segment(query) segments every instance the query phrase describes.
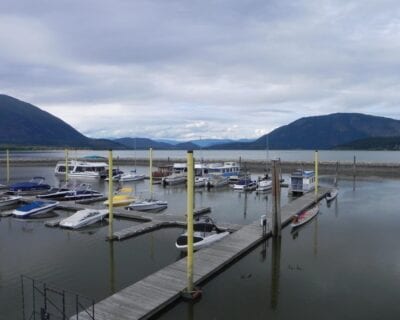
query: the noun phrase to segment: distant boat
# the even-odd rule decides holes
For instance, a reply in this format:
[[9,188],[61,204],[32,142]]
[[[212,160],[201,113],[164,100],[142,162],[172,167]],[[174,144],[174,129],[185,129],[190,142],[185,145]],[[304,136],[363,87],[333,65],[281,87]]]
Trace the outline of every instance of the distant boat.
[[[113,207],[127,206],[128,205],[135,201],[135,197],[132,196],[133,190],[134,189],[127,187],[121,188],[123,189],[118,190],[116,194],[114,195],[112,199]],[[103,204],[108,206],[109,205],[109,201],[107,200],[103,202]]]
[[[193,225],[194,229],[193,239],[194,243],[193,244],[194,250],[198,250],[214,243],[229,235],[229,231],[221,231],[214,223],[210,217],[205,216],[197,219],[196,220]],[[187,233],[185,232],[177,238],[175,245],[178,250],[182,251],[187,251]]]
[[81,228],[95,223],[102,220],[106,217],[108,213],[108,209],[83,209],[85,210],[80,210],[71,216],[65,219],[60,222],[60,227],[66,228],[75,229]]
[[233,189],[237,191],[251,191],[256,190],[257,186],[257,185],[256,181],[254,181],[248,178],[247,178],[239,180],[236,184],[233,185]]
[[37,195],[36,197],[42,199],[56,199],[61,198],[65,196],[69,193],[71,192],[71,188],[66,185],[63,186],[59,188],[52,188],[45,192]]
[[[104,162],[94,162],[84,161],[70,160],[68,163],[68,178],[93,179],[98,179],[107,177],[108,164]],[[66,169],[65,162],[59,162],[56,166],[54,171],[56,176],[64,176],[66,173]]]
[[130,204],[130,205],[126,208],[130,210],[141,211],[160,211],[166,209],[168,206],[168,202],[166,201],[150,199],[145,199],[147,200],[142,200],[136,201]]
[[337,197],[338,193],[338,189],[335,188],[333,189],[326,195],[326,199],[328,202],[333,200]]
[[133,170],[128,173],[120,175],[119,181],[121,182],[138,181],[146,179],[144,174],[140,174],[136,173],[136,170]]
[[14,210],[12,213],[15,217],[23,218],[27,218],[33,216],[46,213],[54,209],[59,203],[60,202],[52,201],[46,201],[48,202],[40,201],[34,201],[34,202],[24,205]]
[[272,180],[266,175],[265,177],[257,182],[257,185],[256,192],[266,192],[272,189]]
[[206,184],[208,180],[206,177],[199,176],[201,177],[195,177],[194,186],[197,188],[204,187]]
[[21,198],[22,198],[21,196],[7,195],[4,195],[0,196],[0,207],[3,207],[11,205],[18,203]]
[[44,183],[45,179],[46,178],[40,177],[34,177],[28,182],[21,182],[13,184],[9,187],[9,191],[12,193],[22,195],[34,195],[48,190],[52,188],[51,187],[50,185]]
[[291,174],[290,183],[290,189],[289,191],[293,194],[301,194],[309,192],[315,189],[315,175],[314,171],[298,169]]
[[100,198],[104,196],[103,194],[98,191],[94,190],[92,190],[90,185],[86,184],[80,184],[63,197],[62,198],[58,198],[58,200],[69,201],[74,201],[78,200],[91,199]]
[[207,188],[217,188],[227,186],[229,183],[229,177],[227,176],[217,175],[213,174],[209,174],[208,177],[207,184]]
[[317,204],[312,207],[303,211],[294,217],[292,223],[291,222],[291,227],[294,228],[298,227],[310,221],[311,220],[318,214],[319,210],[319,205]]
[[162,177],[162,181],[163,185],[171,185],[182,184],[186,182],[187,178],[187,167],[186,163],[174,163],[173,166],[173,170],[172,174],[163,178]]

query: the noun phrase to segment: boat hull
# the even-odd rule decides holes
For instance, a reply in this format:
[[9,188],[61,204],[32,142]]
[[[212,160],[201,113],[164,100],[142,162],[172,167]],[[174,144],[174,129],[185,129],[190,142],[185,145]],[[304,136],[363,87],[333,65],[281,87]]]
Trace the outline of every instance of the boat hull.
[[33,208],[30,210],[23,210],[24,206],[13,211],[13,216],[19,218],[27,218],[38,215],[44,214],[49,212],[56,208],[56,206],[60,203],[56,202],[52,202],[54,203],[49,203],[46,205],[39,207]]
[[19,201],[22,197],[20,196],[6,196],[4,197],[0,197],[0,207],[4,207],[12,205],[18,203]]
[[[194,250],[199,250],[212,244],[220,240],[229,235],[229,232],[225,232],[215,233],[215,234],[205,237],[200,241],[194,242],[193,247]],[[186,252],[187,250],[187,244],[183,245],[179,245],[178,243],[175,243],[176,248],[182,252]]]
[[297,216],[297,221],[294,220],[291,224],[292,229],[293,228],[296,228],[301,226],[307,223],[313,219],[319,212],[319,206],[317,205],[305,211],[298,215]]

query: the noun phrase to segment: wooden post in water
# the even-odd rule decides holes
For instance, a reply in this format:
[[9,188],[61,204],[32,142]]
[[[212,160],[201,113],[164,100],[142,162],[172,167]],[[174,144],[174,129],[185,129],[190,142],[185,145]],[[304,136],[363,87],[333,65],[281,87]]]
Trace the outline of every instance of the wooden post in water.
[[109,179],[108,202],[109,214],[109,240],[112,240],[113,236],[113,155],[112,150],[109,150],[108,169],[109,175],[108,179]]
[[354,154],[353,165],[353,191],[355,191],[355,187],[356,173],[356,157]]
[[152,199],[153,187],[153,182],[152,165],[152,159],[153,155],[152,157],[153,150],[151,147],[149,150],[149,173],[150,193]]
[[193,282],[193,236],[194,232],[193,221],[194,185],[194,168],[193,151],[188,151],[187,154],[187,292],[190,293],[194,291]]
[[319,163],[318,150],[316,150],[315,153],[315,194],[316,200],[317,202],[318,194],[318,186],[319,182],[318,167]]
[[6,153],[6,164],[7,184],[8,185],[10,181],[10,162],[9,151],[7,148]]
[[65,149],[65,181],[67,184],[68,180],[68,173],[69,169],[68,162],[68,149]]
[[275,238],[276,236],[280,237],[281,233],[281,226],[280,203],[280,194],[281,192],[280,187],[278,161],[273,159],[272,164],[272,194],[273,198],[272,211],[272,233]]

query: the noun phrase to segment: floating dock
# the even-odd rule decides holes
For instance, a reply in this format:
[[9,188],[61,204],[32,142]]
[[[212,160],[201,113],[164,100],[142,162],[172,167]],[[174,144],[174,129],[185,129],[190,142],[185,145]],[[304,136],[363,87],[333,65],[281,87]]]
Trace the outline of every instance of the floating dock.
[[[180,298],[182,292],[187,286],[186,259],[185,257],[138,282],[95,304],[95,320],[124,320],[147,319],[156,314]],[[251,224],[244,226],[237,231],[211,246],[194,253],[194,285],[204,282],[256,246],[272,234],[270,230],[263,234],[260,222],[257,221]],[[281,214],[282,228],[290,223],[293,216],[316,202],[316,196],[312,192],[295,200],[281,208]],[[317,200],[323,199],[331,189],[321,187],[317,196]],[[79,319],[89,320],[93,319],[84,311],[78,314]],[[77,319],[77,314],[69,319],[72,320]],[[150,226],[141,226],[145,229]]]

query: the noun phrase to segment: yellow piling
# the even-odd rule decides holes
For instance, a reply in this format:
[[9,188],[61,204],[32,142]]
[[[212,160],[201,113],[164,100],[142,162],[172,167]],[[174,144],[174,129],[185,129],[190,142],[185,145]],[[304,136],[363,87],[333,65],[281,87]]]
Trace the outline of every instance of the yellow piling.
[[111,240],[113,237],[113,157],[112,150],[109,150],[108,168],[109,174],[109,185],[108,198],[109,218],[109,239]]
[[194,287],[193,286],[193,235],[194,233],[193,222],[194,186],[194,166],[193,151],[188,151],[187,154],[187,283],[188,281],[187,288],[188,293],[193,292]]
[[9,151],[7,148],[6,153],[6,158],[7,174],[7,184],[9,184],[10,180],[10,162]]
[[318,154],[318,150],[316,150],[315,153],[315,195],[317,198],[318,194],[318,185],[319,181],[318,170],[318,165],[319,159]]
[[153,150],[151,147],[149,150],[149,173],[150,193],[152,198],[153,188],[153,183],[152,166],[152,158]]
[[68,172],[69,168],[68,163],[68,149],[65,149],[65,182],[68,182]]

